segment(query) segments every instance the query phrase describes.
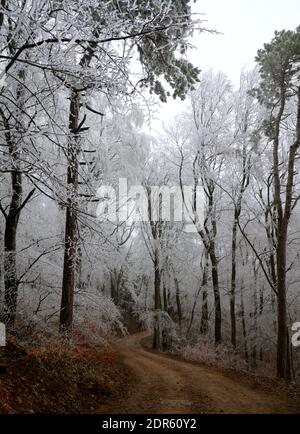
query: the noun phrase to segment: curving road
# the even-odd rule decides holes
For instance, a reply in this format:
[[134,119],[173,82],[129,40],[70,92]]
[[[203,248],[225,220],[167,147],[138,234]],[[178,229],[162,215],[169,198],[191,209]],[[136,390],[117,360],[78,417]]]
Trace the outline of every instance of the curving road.
[[159,413],[163,414],[213,413],[300,413],[300,404],[293,401],[288,401],[261,391],[255,390],[248,386],[225,376],[215,368],[208,367],[171,358],[163,354],[148,351],[141,347],[140,341],[147,336],[147,333],[141,333],[122,339],[116,347],[123,357],[125,363],[131,370],[136,379],[133,387],[129,387],[128,398],[118,401],[98,409],[98,413]]

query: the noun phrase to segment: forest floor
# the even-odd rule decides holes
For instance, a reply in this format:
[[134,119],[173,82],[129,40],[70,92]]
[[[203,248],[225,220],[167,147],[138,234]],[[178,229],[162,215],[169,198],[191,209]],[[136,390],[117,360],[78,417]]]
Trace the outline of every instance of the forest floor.
[[162,413],[300,413],[300,388],[295,385],[235,370],[222,370],[193,362],[188,362],[176,357],[152,351],[146,348],[147,333],[137,333],[120,339],[110,347],[104,348],[80,345],[67,349],[35,347],[22,347],[17,342],[9,341],[7,346],[0,349],[0,413]]
[[111,401],[104,405],[98,407],[97,412],[102,413],[184,413],[300,413],[300,388],[294,385],[288,385],[287,382],[268,379],[246,373],[231,370],[223,371],[194,362],[189,362],[160,353],[147,350],[141,343],[146,337],[148,333],[140,333],[120,340],[116,348],[126,366],[130,369],[133,375],[127,378],[134,382],[128,385],[128,395],[125,400]]
[[0,413],[93,413],[100,404],[124,396],[127,385],[128,377],[131,373],[121,360],[121,356],[110,347],[99,347],[83,345],[78,345],[68,348],[62,348],[57,346],[35,347],[22,346],[10,338],[6,347],[0,347]]

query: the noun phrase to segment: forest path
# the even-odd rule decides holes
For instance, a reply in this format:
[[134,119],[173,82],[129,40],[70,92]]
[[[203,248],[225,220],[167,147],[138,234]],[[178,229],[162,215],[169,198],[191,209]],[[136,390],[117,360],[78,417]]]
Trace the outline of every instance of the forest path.
[[117,345],[117,349],[122,356],[125,364],[130,368],[134,375],[134,387],[129,387],[128,397],[98,409],[98,413],[166,413],[173,414],[180,413],[184,414],[193,413],[300,413],[299,403],[291,401],[254,389],[247,385],[241,383],[226,376],[216,369],[198,364],[182,361],[159,353],[148,351],[141,346],[141,340],[149,335],[146,333],[139,333],[120,340]]

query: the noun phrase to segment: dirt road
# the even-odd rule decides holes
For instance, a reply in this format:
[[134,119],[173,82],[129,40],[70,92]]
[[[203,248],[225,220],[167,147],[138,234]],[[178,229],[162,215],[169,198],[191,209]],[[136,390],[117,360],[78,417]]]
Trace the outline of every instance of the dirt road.
[[118,350],[124,358],[124,362],[130,369],[135,377],[134,386],[129,388],[127,400],[121,400],[97,410],[102,413],[180,413],[291,413],[300,413],[299,403],[281,397],[274,394],[269,394],[252,388],[219,372],[217,369],[178,360],[165,355],[148,351],[141,347],[140,341],[148,335],[143,333],[123,339],[118,346]]

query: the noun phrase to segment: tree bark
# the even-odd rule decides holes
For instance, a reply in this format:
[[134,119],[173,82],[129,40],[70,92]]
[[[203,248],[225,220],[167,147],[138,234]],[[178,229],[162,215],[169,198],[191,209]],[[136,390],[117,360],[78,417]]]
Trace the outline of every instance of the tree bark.
[[22,176],[20,172],[13,172],[11,176],[12,180],[12,195],[9,210],[6,219],[4,238],[4,284],[5,288],[4,321],[7,327],[14,327],[16,316],[18,289],[18,282],[16,270],[16,238],[20,212],[18,212],[22,199]]
[[236,258],[237,236],[237,224],[239,215],[238,214],[237,209],[235,209],[234,216],[234,220],[232,230],[232,241],[231,264],[231,279],[230,302],[230,310],[231,332],[231,343],[234,348],[236,348],[236,315],[235,308],[236,300],[235,302],[236,284]]
[[241,310],[242,326],[242,330],[244,342],[244,350],[245,360],[248,367],[249,359],[248,345],[247,338],[247,333],[245,315],[244,302],[243,293],[243,289],[241,286]]
[[166,285],[166,273],[164,273],[163,276],[163,303],[164,311],[168,312],[169,309],[168,304],[167,288]]
[[[77,224],[78,192],[78,154],[80,150],[79,144],[80,138],[80,132],[86,118],[85,115],[81,122],[79,121],[80,111],[80,90],[76,90],[76,88],[72,88],[70,99],[69,118],[69,125],[70,137],[68,142],[67,151],[68,166],[67,171],[67,190],[68,196],[67,200],[65,228],[64,256],[63,275],[61,305],[59,327],[60,332],[70,334],[72,330],[73,318],[73,314],[74,292],[76,284],[76,255],[79,229]],[[90,64],[97,46],[97,42],[90,42],[86,50],[79,63],[79,67],[87,68]],[[93,36],[97,37],[97,30],[95,27]]]
[[157,251],[155,248],[154,267],[154,298],[155,306],[154,304],[155,314],[155,321],[154,332],[153,345],[153,349],[160,350],[162,344],[161,339],[160,316],[160,312],[162,308],[161,295],[160,284],[161,278],[159,266],[159,260]]
[[208,275],[208,256],[206,252],[205,257],[205,262],[203,270],[202,283],[201,285],[203,289],[201,290],[203,291],[202,296],[202,310],[201,317],[200,332],[203,336],[207,335],[209,330],[208,323],[208,295],[207,291]]
[[35,189],[31,191],[22,203],[23,196],[22,179],[22,171],[20,167],[20,154],[18,148],[13,141],[10,130],[10,125],[2,110],[1,115],[6,129],[5,136],[8,147],[13,169],[11,172],[11,196],[8,213],[3,208],[0,202],[0,207],[5,219],[4,244],[4,286],[5,290],[4,295],[4,316],[3,320],[8,328],[12,328],[15,323],[17,307],[18,288],[19,282],[17,276],[16,259],[17,230],[21,212],[34,193]]
[[64,257],[62,291],[60,315],[60,322],[59,327],[61,332],[71,333],[72,329],[73,317],[74,291],[76,283],[76,253],[78,237],[77,216],[77,205],[78,169],[78,132],[80,105],[79,93],[73,90],[71,95],[69,121],[69,128],[71,137],[68,143],[67,154],[68,161],[67,176],[67,187],[68,195],[66,211],[65,232]]
[[180,296],[180,291],[178,279],[175,276],[174,283],[175,281],[176,298],[177,312],[179,328],[181,329],[182,323],[182,312]]
[[286,279],[287,243],[288,231],[288,227],[292,210],[294,179],[295,171],[295,160],[300,144],[300,86],[298,89],[298,103],[296,133],[296,140],[289,150],[288,163],[287,178],[284,210],[281,198],[281,186],[279,152],[280,124],[283,116],[285,105],[285,85],[283,81],[281,92],[281,103],[278,115],[276,119],[273,146],[273,164],[275,188],[275,192],[274,196],[277,213],[277,240],[276,257],[277,273],[276,277],[277,289],[277,376],[280,378],[291,379],[289,352],[289,343],[287,339],[288,333],[287,316]]
[[277,248],[277,324],[277,376],[280,378],[284,378],[288,379],[291,375],[288,371],[287,356],[288,348],[287,335],[288,331],[287,324],[287,312],[286,289],[286,248],[287,236],[286,227],[281,227],[278,233]]
[[288,376],[286,363],[287,343],[286,341],[287,331],[286,290],[286,252],[287,230],[287,226],[284,222],[284,215],[281,197],[281,182],[280,173],[279,150],[280,125],[285,107],[285,89],[284,78],[283,76],[281,90],[281,98],[279,111],[275,123],[275,131],[273,143],[273,161],[274,183],[274,204],[277,214],[277,240],[276,257],[277,273],[276,277],[277,291],[277,376],[280,378],[285,378]]
[[[239,219],[241,214],[242,206],[242,202],[243,196],[249,184],[249,166],[250,158],[247,154],[247,149],[245,145],[243,147],[242,172],[242,178],[241,182],[238,196],[237,201],[234,205],[234,211],[232,231],[232,240],[231,263],[231,279],[230,302],[230,309],[231,331],[231,343],[234,348],[236,348],[236,306],[235,308],[236,300],[236,262],[237,240],[237,231]],[[244,133],[246,133],[248,126],[248,122],[246,122],[244,128]]]
[[212,281],[213,285],[214,300],[215,318],[215,344],[217,345],[222,342],[222,320],[221,305],[221,301],[219,287],[218,263],[218,261],[215,252],[215,244],[212,239],[210,242],[210,249],[209,253],[211,262]]

